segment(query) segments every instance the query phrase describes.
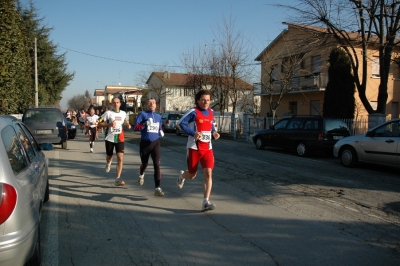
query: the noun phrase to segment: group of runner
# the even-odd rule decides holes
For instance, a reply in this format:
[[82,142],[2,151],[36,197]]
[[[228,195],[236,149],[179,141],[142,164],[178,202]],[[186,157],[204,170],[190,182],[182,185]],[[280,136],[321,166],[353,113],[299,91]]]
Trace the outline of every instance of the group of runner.
[[[182,188],[186,179],[194,179],[197,174],[198,165],[200,162],[203,170],[203,180],[202,185],[204,198],[202,204],[201,210],[206,211],[215,209],[216,205],[209,201],[212,187],[212,171],[214,167],[214,157],[211,142],[212,139],[218,139],[220,136],[214,127],[213,111],[209,107],[211,99],[211,93],[207,90],[200,90],[195,96],[196,106],[187,111],[179,121],[179,125],[183,132],[188,133],[187,152],[187,170],[181,170],[177,179],[177,187]],[[131,126],[126,119],[126,112],[120,109],[121,103],[119,98],[116,97],[111,100],[112,108],[99,117],[94,112],[94,108],[90,108],[87,116],[84,122],[88,128],[90,151],[93,152],[93,147],[97,134],[97,127],[105,128],[105,138],[106,160],[105,172],[110,172],[114,151],[117,157],[115,186],[124,186],[125,182],[121,179],[121,175],[123,166],[124,148],[124,128],[131,129]],[[155,112],[156,108],[156,100],[153,98],[148,98],[146,104],[146,110],[141,112],[136,118],[133,127],[133,131],[140,131],[141,135],[140,148],[140,154],[141,164],[139,168],[139,174],[138,181],[139,185],[143,185],[144,181],[145,171],[148,165],[149,158],[152,158],[154,170],[155,196],[165,196],[161,188],[161,176],[160,163],[161,159],[159,138],[165,136],[162,127],[162,123],[161,116]]]

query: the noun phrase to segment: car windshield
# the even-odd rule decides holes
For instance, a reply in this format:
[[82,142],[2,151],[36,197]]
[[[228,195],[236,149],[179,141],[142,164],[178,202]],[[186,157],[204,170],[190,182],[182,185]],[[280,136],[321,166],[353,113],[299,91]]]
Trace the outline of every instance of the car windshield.
[[325,122],[325,130],[326,132],[333,131],[348,131],[348,126],[347,128],[346,122],[345,124],[342,120],[336,119],[326,119]]
[[180,114],[170,114],[168,118],[168,119],[173,120],[178,120],[183,116]]
[[30,110],[28,111],[27,111],[24,118],[24,122],[62,122],[61,119],[59,112],[58,112],[55,110]]

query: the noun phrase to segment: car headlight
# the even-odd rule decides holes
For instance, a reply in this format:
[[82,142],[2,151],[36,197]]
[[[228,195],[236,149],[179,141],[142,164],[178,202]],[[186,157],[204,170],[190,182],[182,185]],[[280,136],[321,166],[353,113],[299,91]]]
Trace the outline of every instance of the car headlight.
[[71,126],[71,129],[75,129],[75,126]]

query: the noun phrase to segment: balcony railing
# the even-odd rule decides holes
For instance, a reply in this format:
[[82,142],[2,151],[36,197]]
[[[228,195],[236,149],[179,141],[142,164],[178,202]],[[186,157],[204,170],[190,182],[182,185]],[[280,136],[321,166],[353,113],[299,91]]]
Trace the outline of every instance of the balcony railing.
[[[290,86],[290,92],[298,92],[306,90],[319,90],[326,87],[328,80],[328,75],[318,74],[317,75],[313,75],[293,77]],[[270,94],[271,92],[267,90],[263,84],[259,83],[253,83],[254,91],[254,95],[266,94]],[[273,92],[280,93],[282,86],[282,81],[275,81],[272,88]]]

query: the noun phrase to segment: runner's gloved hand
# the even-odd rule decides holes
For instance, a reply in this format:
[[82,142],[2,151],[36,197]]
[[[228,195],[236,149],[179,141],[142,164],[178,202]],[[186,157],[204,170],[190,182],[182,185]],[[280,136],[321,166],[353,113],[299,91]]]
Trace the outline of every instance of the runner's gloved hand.
[[159,134],[161,137],[164,137],[164,133],[162,129],[161,131],[160,129]]
[[151,118],[148,119],[148,120],[143,123],[143,125],[147,125],[148,127],[152,122],[153,124],[153,119]]

